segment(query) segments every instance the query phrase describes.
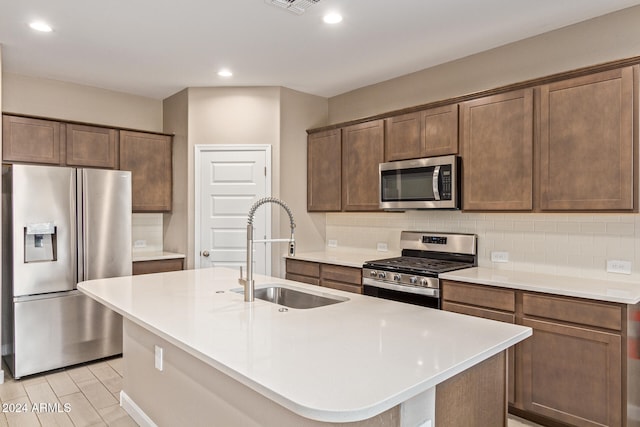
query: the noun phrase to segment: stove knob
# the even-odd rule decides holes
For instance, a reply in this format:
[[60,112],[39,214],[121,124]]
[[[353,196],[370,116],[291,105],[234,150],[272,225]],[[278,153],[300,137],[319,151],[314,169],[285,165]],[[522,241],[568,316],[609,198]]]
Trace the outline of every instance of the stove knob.
[[401,275],[399,274],[394,274],[393,278],[394,280],[395,281],[399,281],[397,282],[401,281]]
[[371,270],[369,274],[370,274],[371,277],[377,277],[377,272],[375,270]]
[[386,278],[386,273],[384,272],[379,272],[378,274],[378,278],[382,279]]
[[416,284],[418,280],[416,276],[411,276],[409,280],[410,284],[414,284],[414,285]]
[[421,278],[420,281],[420,286],[426,287],[428,286],[428,282],[427,278]]

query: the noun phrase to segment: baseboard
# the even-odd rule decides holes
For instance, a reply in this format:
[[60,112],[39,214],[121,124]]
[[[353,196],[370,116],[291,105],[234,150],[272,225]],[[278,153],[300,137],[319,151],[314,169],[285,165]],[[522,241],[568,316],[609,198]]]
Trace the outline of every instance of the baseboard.
[[158,427],[144,412],[124,391],[120,391],[120,405],[131,417],[139,426],[144,427]]

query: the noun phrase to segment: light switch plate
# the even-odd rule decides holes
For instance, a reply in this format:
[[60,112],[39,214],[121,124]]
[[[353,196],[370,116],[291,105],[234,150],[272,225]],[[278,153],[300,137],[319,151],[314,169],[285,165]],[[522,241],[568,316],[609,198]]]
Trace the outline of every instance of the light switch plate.
[[494,262],[501,263],[505,263],[509,261],[509,254],[508,252],[500,251],[492,251],[491,254],[491,261]]
[[631,270],[632,264],[630,261],[618,260],[607,260],[606,271],[612,273],[624,274],[631,275]]
[[160,371],[163,371],[163,348],[156,345],[155,348],[155,368]]
[[336,248],[338,246],[338,242],[339,241],[330,239],[331,240],[328,240],[327,246],[332,248]]

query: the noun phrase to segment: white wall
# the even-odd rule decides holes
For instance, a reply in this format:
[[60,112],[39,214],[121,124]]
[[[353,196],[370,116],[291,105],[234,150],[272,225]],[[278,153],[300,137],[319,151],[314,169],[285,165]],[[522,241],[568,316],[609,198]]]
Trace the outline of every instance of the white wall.
[[3,73],[3,80],[4,85],[2,111],[6,112],[54,118],[64,120],[78,121],[117,127],[121,127],[147,131],[162,132],[162,102],[159,100],[87,86],[47,79],[37,78],[9,73]]
[[[190,194],[188,185],[189,161],[193,155],[189,150],[188,139],[188,90],[184,89],[163,101],[163,121],[164,132],[174,133],[173,144],[173,173],[172,212],[163,215],[163,238],[164,250],[189,255],[189,249],[193,250],[194,235],[188,233],[188,224],[189,206],[193,206],[192,198],[194,194]],[[186,268],[193,268],[193,254],[186,257],[185,264]]]
[[441,65],[333,97],[329,99],[329,123],[336,123],[366,117],[385,112],[446,99],[591,65],[640,55],[640,5],[550,32]]
[[[281,129],[280,194],[282,198],[290,207],[294,215],[296,222],[295,236],[297,246],[307,251],[323,249],[325,238],[325,215],[320,213],[307,213],[307,202],[306,198],[307,186],[306,180],[307,172],[307,136],[306,129],[314,128],[326,122],[328,114],[328,99],[291,90],[286,88],[281,88]],[[289,222],[285,217],[281,217],[280,234],[284,237],[289,227]]]

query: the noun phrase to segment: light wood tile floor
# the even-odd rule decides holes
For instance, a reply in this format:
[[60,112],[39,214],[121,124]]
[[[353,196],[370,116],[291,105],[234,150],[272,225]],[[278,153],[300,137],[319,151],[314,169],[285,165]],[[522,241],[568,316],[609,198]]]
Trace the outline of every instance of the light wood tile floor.
[[[122,358],[114,358],[108,360],[33,376],[17,381],[9,377],[9,371],[4,367],[5,383],[0,385],[0,427],[45,427],[64,426],[74,427],[97,426],[132,427],[137,425],[119,405],[119,394],[122,384]],[[509,415],[508,427],[541,427],[537,424]]]
[[122,385],[122,358],[114,358],[94,363],[50,372],[42,375],[30,376],[18,381],[8,377],[10,372],[4,367],[5,383],[0,385],[0,426],[18,427],[59,426],[81,427],[90,426],[105,426],[124,427],[138,426],[119,405],[119,395]]

